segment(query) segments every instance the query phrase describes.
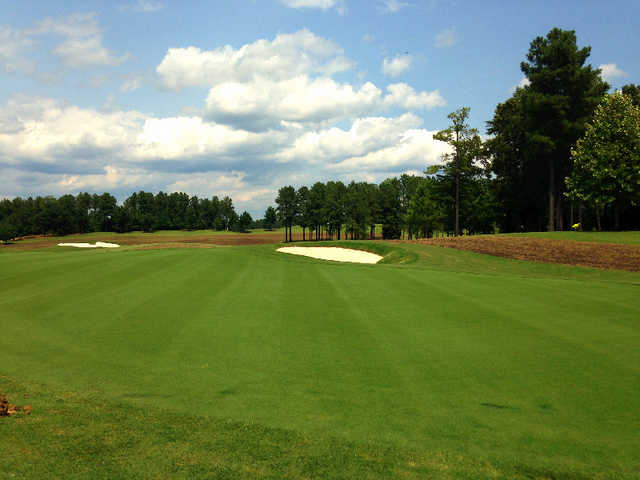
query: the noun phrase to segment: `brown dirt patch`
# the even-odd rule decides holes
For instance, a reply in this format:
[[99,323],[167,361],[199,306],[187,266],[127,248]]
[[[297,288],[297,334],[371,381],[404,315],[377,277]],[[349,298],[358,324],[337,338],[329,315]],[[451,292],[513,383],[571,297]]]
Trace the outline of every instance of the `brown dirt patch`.
[[455,237],[417,240],[409,243],[418,243],[470,251],[513,259],[573,265],[594,268],[623,270],[636,272],[640,271],[640,246],[608,243],[583,242],[536,238],[482,235],[482,236]]
[[[118,244],[123,246],[146,245],[149,249],[166,248],[206,248],[217,245],[226,246],[260,245],[265,244],[276,244],[284,241],[284,232],[266,232],[241,234],[209,233],[198,234],[182,233],[176,230],[175,234],[158,235],[141,233],[132,235],[128,234],[124,235],[113,233],[106,233],[97,240]],[[62,242],[77,241],[87,242],[87,239],[71,235],[67,237],[32,237],[26,240],[17,240],[10,244],[1,246],[0,248],[5,248],[11,250],[21,251],[52,247]],[[294,240],[302,240],[302,235],[294,235]],[[95,242],[92,238],[89,242]]]
[[30,415],[32,408],[30,405],[26,405],[24,408],[10,403],[5,395],[0,394],[0,417],[6,417],[14,415],[22,411],[26,415]]

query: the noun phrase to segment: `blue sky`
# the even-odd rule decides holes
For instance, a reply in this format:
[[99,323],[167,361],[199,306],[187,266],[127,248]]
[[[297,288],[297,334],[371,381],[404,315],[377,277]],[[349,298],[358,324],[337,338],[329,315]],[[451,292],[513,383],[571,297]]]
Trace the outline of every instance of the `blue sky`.
[[70,1],[1,1],[0,41],[0,197],[110,191],[121,200],[136,190],[184,191],[197,196],[231,195],[237,207],[260,217],[280,186],[309,184],[330,179],[376,181],[406,172],[418,173],[437,161],[447,147],[432,139],[433,132],[447,127],[447,114],[463,105],[471,108],[471,123],[483,133],[497,104],[507,99],[523,77],[519,68],[531,41],[554,27],[576,30],[579,46],[592,46],[590,61],[613,87],[640,82],[637,48],[640,38],[640,1],[565,1],[341,0],[265,0],[197,1],[152,0]]

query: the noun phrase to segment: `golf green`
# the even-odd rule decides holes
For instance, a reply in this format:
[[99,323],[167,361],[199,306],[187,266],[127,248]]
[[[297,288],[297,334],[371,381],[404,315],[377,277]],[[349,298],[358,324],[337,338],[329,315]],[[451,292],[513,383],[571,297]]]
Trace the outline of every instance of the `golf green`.
[[[608,272],[604,278],[589,270],[536,264],[529,276],[527,264],[428,246],[384,247],[415,255],[408,263],[369,265],[341,264],[276,253],[275,246],[162,249],[79,250],[55,249],[16,253],[0,252],[0,394],[12,388],[22,396],[31,385],[43,395],[87,395],[126,409],[233,422],[239,433],[246,424],[303,436],[445,458],[452,471],[440,470],[443,479],[454,472],[456,464],[483,465],[465,470],[470,478],[632,478],[640,467],[638,448],[640,425],[640,274]],[[0,434],[18,445],[28,445],[28,435],[45,435],[46,417],[61,414],[45,401],[40,406],[32,396],[33,415],[0,420]],[[236,478],[386,478],[390,470],[349,477],[343,459],[322,476],[278,472],[277,467],[240,474]],[[41,470],[13,459],[8,467],[23,477],[49,471],[55,459],[40,451]],[[430,257],[472,258],[465,268]],[[95,468],[75,472],[79,476],[100,476]],[[148,452],[143,439],[129,448]],[[156,425],[165,431],[171,420]],[[327,456],[324,468],[336,461]]]

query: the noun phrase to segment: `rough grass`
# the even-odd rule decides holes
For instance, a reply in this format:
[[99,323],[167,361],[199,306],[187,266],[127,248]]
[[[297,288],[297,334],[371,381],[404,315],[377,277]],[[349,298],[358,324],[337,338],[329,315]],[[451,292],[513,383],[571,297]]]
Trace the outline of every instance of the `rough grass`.
[[371,265],[338,264],[277,253],[274,246],[149,250],[50,250],[0,254],[0,392],[10,395],[12,403],[33,405],[33,414],[0,419],[0,435],[8,448],[0,449],[0,477],[15,474],[17,478],[480,478],[633,478],[640,467],[637,451],[640,318],[639,275],[519,262],[435,247],[347,241],[343,245],[376,250],[391,264]]
[[562,240],[567,240],[593,242],[617,243],[626,244],[640,245],[640,231],[610,232],[588,232],[564,231],[562,232],[532,232],[520,234],[510,234],[514,236],[519,236],[539,238],[548,238]]

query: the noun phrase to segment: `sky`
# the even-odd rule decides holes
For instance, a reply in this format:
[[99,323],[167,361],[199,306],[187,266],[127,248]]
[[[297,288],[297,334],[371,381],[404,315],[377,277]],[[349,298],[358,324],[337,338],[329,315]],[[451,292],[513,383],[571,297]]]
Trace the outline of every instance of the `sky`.
[[231,195],[237,211],[247,210],[257,219],[274,200],[280,186],[300,186],[330,180],[377,182],[404,173],[420,174],[430,165],[437,164],[448,147],[431,136],[448,126],[447,114],[463,106],[471,107],[469,123],[484,135],[497,105],[509,98],[524,79],[520,67],[532,40],[555,27],[576,31],[579,47],[592,46],[589,62],[613,88],[640,83],[640,4],[637,0],[604,2],[587,0],[539,1],[387,0],[228,0],[190,1],[164,0],[56,1],[0,0],[0,198],[109,192],[122,201],[134,191],[180,191],[203,197]]

